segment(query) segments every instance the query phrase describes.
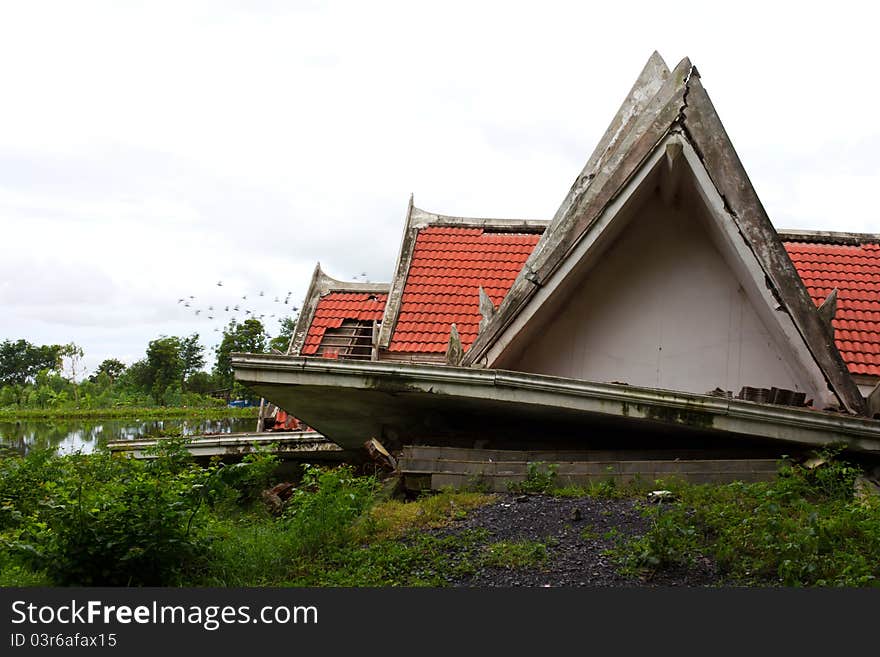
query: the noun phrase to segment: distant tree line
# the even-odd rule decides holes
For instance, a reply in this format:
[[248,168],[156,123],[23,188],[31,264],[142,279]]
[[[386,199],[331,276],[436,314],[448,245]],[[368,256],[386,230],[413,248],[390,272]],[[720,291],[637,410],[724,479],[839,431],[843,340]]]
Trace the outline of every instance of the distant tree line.
[[230,354],[234,352],[264,353],[270,350],[285,352],[294,328],[295,318],[282,319],[280,333],[271,339],[258,319],[248,319],[240,323],[233,320],[224,328],[211,371],[206,371],[205,348],[196,332],[186,337],[162,335],[148,343],[144,358],[128,365],[116,358],[105,359],[87,376],[83,366],[84,352],[77,344],[55,345],[34,345],[24,339],[0,341],[0,408],[103,408],[119,406],[207,406],[222,397],[246,398],[254,395],[234,380]]

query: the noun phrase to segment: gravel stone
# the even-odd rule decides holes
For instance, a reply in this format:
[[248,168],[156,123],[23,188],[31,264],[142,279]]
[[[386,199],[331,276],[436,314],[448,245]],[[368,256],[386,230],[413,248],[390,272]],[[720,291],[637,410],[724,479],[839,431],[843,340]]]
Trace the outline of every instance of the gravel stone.
[[543,495],[521,495],[499,494],[496,501],[472,511],[462,520],[435,532],[439,535],[456,535],[468,530],[485,529],[488,533],[487,544],[502,541],[532,541],[544,543],[547,547],[548,558],[541,566],[518,569],[483,567],[470,577],[452,582],[452,586],[475,587],[570,587],[713,586],[720,584],[717,569],[708,558],[685,571],[665,572],[648,579],[627,577],[618,572],[612,557],[605,553],[619,541],[642,535],[649,527],[649,520],[643,516],[639,501],[633,499],[559,498]]

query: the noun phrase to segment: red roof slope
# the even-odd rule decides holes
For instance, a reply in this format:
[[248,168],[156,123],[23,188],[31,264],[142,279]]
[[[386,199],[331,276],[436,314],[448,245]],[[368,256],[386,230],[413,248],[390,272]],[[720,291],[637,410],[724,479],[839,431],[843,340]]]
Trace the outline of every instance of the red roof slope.
[[838,288],[837,312],[833,322],[837,347],[852,374],[880,376],[880,243],[865,243],[853,245],[807,242],[785,242],[785,246],[809,293],[817,306],[821,304],[834,287]]
[[315,354],[323,338],[326,328],[339,328],[345,320],[381,320],[388,294],[380,293],[331,292],[320,298],[310,325],[301,351],[302,355]]
[[487,231],[479,228],[429,226],[421,229],[417,236],[397,320],[389,347],[390,352],[444,353],[447,347],[451,323],[456,324],[466,350],[476,337],[480,319],[478,290],[481,285],[496,306],[502,301],[540,238],[540,234]]

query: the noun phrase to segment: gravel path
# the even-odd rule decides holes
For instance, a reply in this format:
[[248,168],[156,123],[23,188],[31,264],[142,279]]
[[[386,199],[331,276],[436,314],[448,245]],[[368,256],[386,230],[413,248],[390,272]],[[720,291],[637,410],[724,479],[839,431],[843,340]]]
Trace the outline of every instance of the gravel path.
[[650,521],[643,517],[638,501],[631,499],[557,498],[541,495],[500,494],[495,502],[471,511],[466,518],[443,530],[442,534],[455,534],[468,530],[484,528],[489,534],[487,544],[502,541],[533,541],[547,544],[548,559],[540,566],[515,569],[485,566],[468,579],[454,582],[455,586],[500,587],[550,587],[693,586],[717,586],[718,578],[714,566],[708,560],[685,572],[666,573],[646,581],[626,577],[618,573],[611,556],[604,554],[618,540],[643,534]]

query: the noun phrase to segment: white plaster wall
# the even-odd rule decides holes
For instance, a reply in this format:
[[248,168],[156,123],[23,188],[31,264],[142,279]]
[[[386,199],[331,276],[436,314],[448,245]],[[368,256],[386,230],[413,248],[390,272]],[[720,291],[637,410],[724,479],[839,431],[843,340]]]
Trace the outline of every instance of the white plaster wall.
[[736,394],[744,385],[809,391],[806,382],[799,381],[709,236],[702,218],[669,208],[656,199],[646,204],[578,285],[554,316],[541,318],[519,356],[507,365],[509,369],[605,382],[616,381],[636,385],[701,393],[720,387]]

